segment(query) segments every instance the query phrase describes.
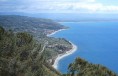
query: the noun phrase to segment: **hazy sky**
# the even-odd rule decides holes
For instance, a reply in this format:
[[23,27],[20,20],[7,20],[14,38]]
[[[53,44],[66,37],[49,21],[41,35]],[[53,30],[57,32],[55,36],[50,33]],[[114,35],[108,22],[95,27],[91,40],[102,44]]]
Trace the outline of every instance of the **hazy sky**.
[[118,0],[0,0],[0,12],[16,12],[31,13],[53,13],[51,12],[56,13],[118,13]]

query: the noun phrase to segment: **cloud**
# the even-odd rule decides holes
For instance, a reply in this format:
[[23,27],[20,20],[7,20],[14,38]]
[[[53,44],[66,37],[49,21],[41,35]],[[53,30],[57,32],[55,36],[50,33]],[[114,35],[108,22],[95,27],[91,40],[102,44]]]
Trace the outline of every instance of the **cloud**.
[[[33,13],[38,13],[42,12],[46,13],[50,12],[61,13],[118,13],[118,6],[116,5],[104,5],[103,3],[99,3],[95,0],[22,0],[24,1],[18,0],[13,1],[11,0],[0,0],[1,4],[0,2],[0,12],[3,11],[10,12],[8,11],[17,12]],[[3,2],[5,3],[2,3]]]
[[97,0],[80,0],[80,2],[95,2]]

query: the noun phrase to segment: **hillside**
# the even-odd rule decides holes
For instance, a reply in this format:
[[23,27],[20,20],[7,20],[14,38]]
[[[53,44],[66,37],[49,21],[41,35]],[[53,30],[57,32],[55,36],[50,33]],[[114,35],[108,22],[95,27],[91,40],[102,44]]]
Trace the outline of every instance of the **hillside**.
[[7,29],[12,29],[12,30],[17,32],[22,31],[29,32],[36,36],[40,35],[41,34],[48,34],[60,29],[65,29],[66,27],[62,25],[60,25],[60,24],[49,19],[36,18],[32,17],[23,16],[13,15],[0,15],[0,24],[3,25],[4,28]]
[[15,34],[11,31],[7,31],[3,29],[5,28],[0,27],[0,76],[60,76],[61,74],[57,71],[48,63],[47,62],[45,57],[46,55],[45,56],[45,51],[42,52],[44,45],[40,44],[37,44],[36,42],[30,34],[23,32],[19,32]]
[[18,32],[27,32],[31,34],[36,40],[36,43],[41,43],[43,45],[47,44],[46,45],[45,49],[46,51],[46,60],[48,60],[50,64],[53,64],[55,59],[59,53],[60,54],[65,53],[65,52],[70,50],[72,47],[71,43],[66,40],[62,38],[59,38],[47,37],[47,35],[55,31],[62,29],[66,29],[67,27],[64,26],[59,24],[59,23],[53,21],[48,19],[36,18],[24,16],[10,15],[1,15],[0,18],[0,22],[1,26],[5,28],[7,30],[12,30],[12,31],[17,33]]

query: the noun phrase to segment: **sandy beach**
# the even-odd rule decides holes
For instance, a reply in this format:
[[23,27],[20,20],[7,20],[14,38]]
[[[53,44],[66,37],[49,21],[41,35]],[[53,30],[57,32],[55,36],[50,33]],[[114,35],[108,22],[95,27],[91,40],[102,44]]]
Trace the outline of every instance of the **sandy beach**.
[[[77,49],[77,46],[70,41],[69,41],[72,45],[72,49],[62,54],[59,54],[55,60],[54,64],[52,65],[56,70],[58,67],[58,62],[65,57],[70,55],[74,53]],[[61,29],[59,30],[58,30],[52,33],[47,35],[48,36],[50,36],[56,34],[56,33],[67,29]]]
[[56,33],[67,29],[61,29],[59,30],[58,30],[52,33],[47,35],[48,36],[50,36],[56,34]]
[[58,62],[65,57],[70,55],[74,53],[77,49],[77,46],[75,45],[71,42],[70,42],[72,45],[73,46],[71,50],[66,52],[67,53],[61,54],[59,54],[56,59],[53,65],[52,65],[56,70],[58,67]]

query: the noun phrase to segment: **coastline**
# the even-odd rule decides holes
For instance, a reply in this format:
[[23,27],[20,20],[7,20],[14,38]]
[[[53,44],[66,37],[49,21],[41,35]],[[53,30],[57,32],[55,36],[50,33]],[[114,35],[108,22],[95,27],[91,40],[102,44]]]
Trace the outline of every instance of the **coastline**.
[[[58,62],[65,57],[70,55],[74,53],[77,49],[77,46],[70,41],[68,42],[70,42],[72,46],[72,50],[71,48],[70,50],[65,52],[66,53],[60,54],[56,57],[53,65],[52,66],[56,69],[58,69]],[[56,33],[67,29],[61,29],[59,30],[58,30],[54,32],[51,32],[53,33],[46,35],[49,36],[56,34]]]
[[56,34],[56,33],[67,29],[61,29],[56,31],[55,31],[50,34],[47,34],[47,36],[50,36]]
[[55,60],[54,64],[52,66],[56,69],[58,69],[58,62],[65,57],[70,55],[74,53],[77,49],[77,46],[71,42],[69,41],[72,45],[72,49],[62,54],[59,54]]

